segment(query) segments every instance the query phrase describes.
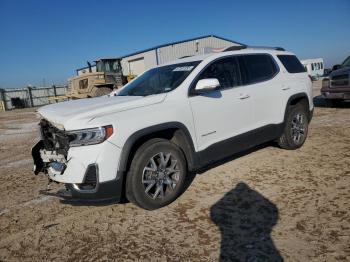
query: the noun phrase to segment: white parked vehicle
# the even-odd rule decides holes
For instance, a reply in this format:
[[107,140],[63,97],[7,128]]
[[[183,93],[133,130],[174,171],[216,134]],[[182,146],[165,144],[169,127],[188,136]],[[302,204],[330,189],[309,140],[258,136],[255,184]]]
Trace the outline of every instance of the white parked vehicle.
[[37,110],[42,117],[40,124],[41,140],[32,149],[35,166],[35,175],[42,171],[52,180],[66,184],[69,196],[78,198],[97,199],[121,198],[125,194],[128,200],[145,209],[156,209],[171,203],[181,194],[187,174],[191,172],[195,172],[208,165],[238,152],[268,141],[277,141],[280,147],[287,149],[295,149],[302,146],[307,136],[309,123],[313,113],[312,84],[300,61],[291,53],[279,48],[232,47],[223,52],[185,58],[149,70],[125,86],[117,93],[109,96],[71,101],[45,106]]
[[301,60],[301,62],[305,68],[308,73],[312,78],[313,79],[317,80],[318,79],[324,75],[324,62],[323,58],[315,58],[317,59],[313,59]]

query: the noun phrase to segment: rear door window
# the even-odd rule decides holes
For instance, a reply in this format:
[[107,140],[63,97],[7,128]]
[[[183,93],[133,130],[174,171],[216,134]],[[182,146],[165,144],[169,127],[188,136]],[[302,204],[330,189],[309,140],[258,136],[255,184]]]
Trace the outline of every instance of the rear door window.
[[[305,69],[297,57],[293,55],[277,55],[278,58],[289,73],[300,73],[305,72]],[[314,64],[310,64],[312,65],[312,69],[313,71],[315,67]]]
[[250,54],[248,55],[238,56],[241,71],[241,75],[243,84],[251,84],[260,82],[268,80],[274,77],[278,73],[278,69],[273,59],[270,55],[266,54]]

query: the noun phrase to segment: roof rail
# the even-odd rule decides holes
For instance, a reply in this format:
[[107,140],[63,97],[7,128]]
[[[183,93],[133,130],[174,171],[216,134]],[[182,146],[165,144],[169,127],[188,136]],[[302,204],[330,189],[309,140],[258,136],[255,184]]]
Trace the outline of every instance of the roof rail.
[[284,48],[280,47],[275,47],[275,50],[282,51],[286,51]]
[[229,51],[235,51],[245,49],[248,47],[245,45],[241,45],[239,46],[231,46],[225,49],[224,52]]
[[285,49],[281,47],[276,47],[260,46],[250,46],[247,48],[262,49],[268,49],[272,50],[285,51]]
[[185,56],[180,57],[177,59],[183,59],[186,58],[194,56],[192,55],[187,55]]
[[223,50],[223,52],[230,51],[235,51],[249,48],[260,49],[267,49],[272,50],[285,51],[285,49],[281,47],[275,47],[259,46],[249,46],[244,45],[240,46],[231,46]]

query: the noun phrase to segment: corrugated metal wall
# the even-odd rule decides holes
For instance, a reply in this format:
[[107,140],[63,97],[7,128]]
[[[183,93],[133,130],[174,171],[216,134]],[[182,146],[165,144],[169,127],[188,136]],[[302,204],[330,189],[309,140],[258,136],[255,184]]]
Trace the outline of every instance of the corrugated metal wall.
[[[145,69],[147,70],[157,65],[157,57],[156,52],[158,52],[158,64],[160,65],[177,59],[181,57],[188,56],[198,55],[203,54],[206,47],[215,48],[225,48],[231,46],[238,46],[239,44],[211,36],[203,38],[199,38],[198,40],[193,40],[166,46],[156,49],[152,49],[145,52],[125,57],[121,61],[124,75],[129,75],[129,63],[135,60],[140,59],[144,59]],[[138,75],[143,72],[132,72],[132,74]]]
[[[144,59],[144,64],[145,62],[144,68],[147,70],[157,65],[156,56],[155,50],[152,50],[145,52],[130,56],[123,58],[121,62],[123,70],[123,74],[126,76],[129,75],[130,71],[130,62],[140,59]],[[138,75],[143,72],[132,72],[130,73]]]
[[199,55],[204,53],[204,48],[208,47],[215,48],[225,48],[230,46],[239,45],[228,41],[213,37],[209,37],[200,39],[168,46],[163,47],[158,49],[159,64],[162,64],[171,61],[175,60],[181,57],[188,56]]
[[[19,98],[25,107],[38,106],[46,105],[47,104],[54,103],[54,101],[48,99],[55,96],[55,88],[56,90],[56,96],[61,96],[66,94],[67,88],[66,86],[58,86],[54,87],[45,87],[31,88],[31,90],[27,88],[19,89],[9,89],[1,90],[2,94],[0,98],[5,103],[6,109],[13,109],[14,107],[11,101],[11,98]],[[31,99],[30,97],[30,93],[31,92]]]

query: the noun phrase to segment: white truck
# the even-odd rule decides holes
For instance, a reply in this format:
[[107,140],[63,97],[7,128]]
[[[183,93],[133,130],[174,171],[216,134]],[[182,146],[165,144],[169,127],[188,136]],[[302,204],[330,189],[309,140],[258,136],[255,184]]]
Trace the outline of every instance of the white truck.
[[42,118],[40,122],[41,138],[32,150],[36,174],[43,172],[52,180],[66,184],[69,197],[84,199],[120,199],[124,194],[129,201],[145,209],[156,209],[171,203],[182,193],[186,176],[208,165],[238,152],[268,141],[276,141],[282,149],[295,149],[302,146],[308,134],[308,125],[313,113],[312,85],[307,73],[295,55],[280,48],[256,48],[243,46],[229,48],[222,52],[185,58],[148,70],[118,91],[108,96],[65,102],[42,107],[38,111]]

